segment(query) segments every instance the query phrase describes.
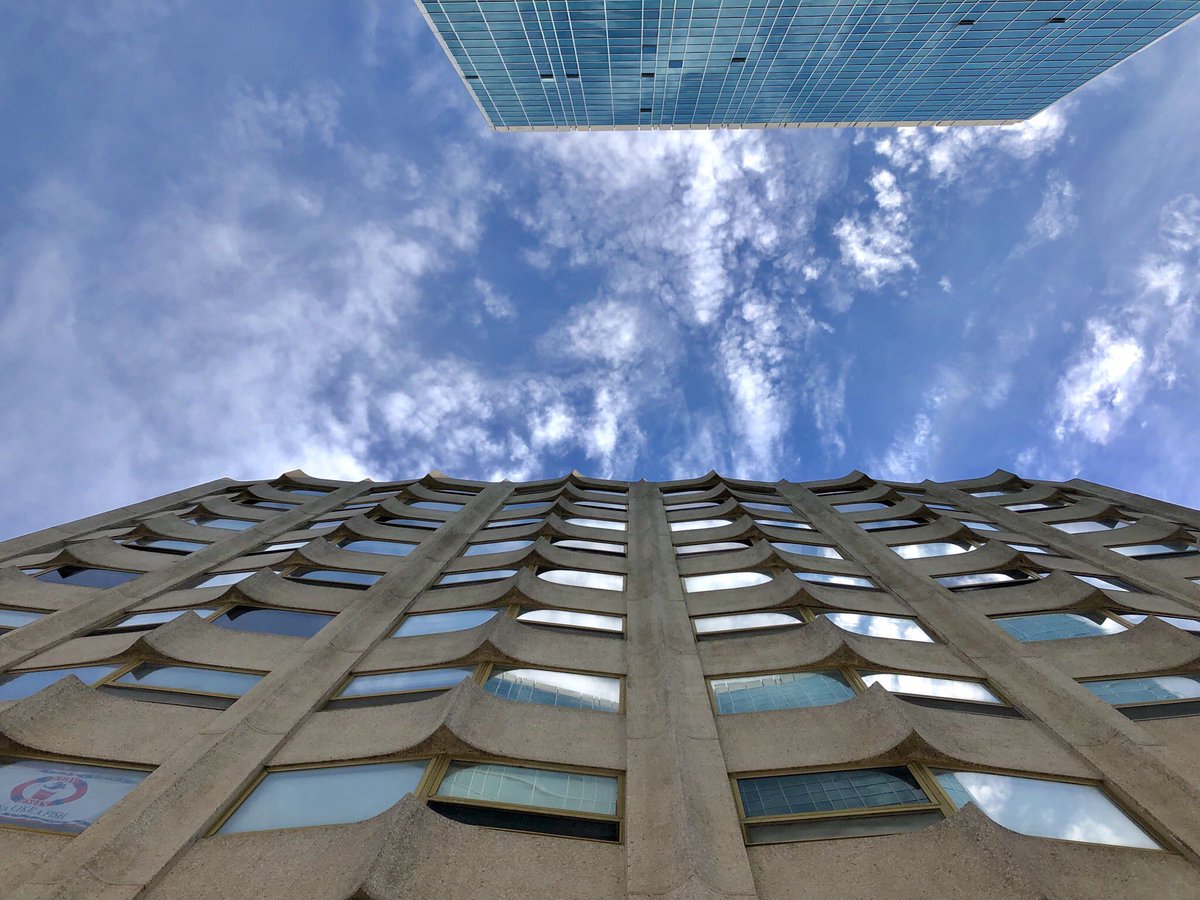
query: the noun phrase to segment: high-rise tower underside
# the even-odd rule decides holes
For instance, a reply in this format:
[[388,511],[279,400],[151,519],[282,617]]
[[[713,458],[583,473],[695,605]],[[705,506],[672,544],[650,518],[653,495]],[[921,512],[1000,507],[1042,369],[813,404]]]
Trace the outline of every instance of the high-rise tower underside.
[[307,898],[1183,897],[1200,895],[1200,512],[1088,482],[1047,483],[1002,472],[968,482],[899,484],[857,473],[824,482],[749,482],[712,475],[671,483],[601,481],[580,475],[532,483],[481,483],[431,475],[409,483],[332,482],[293,473],[262,483],[219,480],[0,544],[0,894],[6,897]]
[[1198,0],[1015,2],[867,2],[863,0],[683,0],[669,4],[652,0],[416,0],[489,124],[499,130],[570,130],[844,125],[1001,124],[1026,119],[1200,12]]

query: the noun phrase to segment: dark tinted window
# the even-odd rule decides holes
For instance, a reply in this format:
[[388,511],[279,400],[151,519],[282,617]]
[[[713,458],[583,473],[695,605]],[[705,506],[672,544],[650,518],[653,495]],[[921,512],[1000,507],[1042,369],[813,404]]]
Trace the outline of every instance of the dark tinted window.
[[334,617],[330,615],[289,610],[270,609],[258,607],[237,606],[212,621],[219,626],[240,631],[276,634],[308,638],[314,635]]

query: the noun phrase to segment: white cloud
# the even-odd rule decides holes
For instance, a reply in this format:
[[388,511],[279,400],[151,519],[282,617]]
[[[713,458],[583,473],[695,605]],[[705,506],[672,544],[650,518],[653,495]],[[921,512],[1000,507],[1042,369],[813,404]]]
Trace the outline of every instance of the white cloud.
[[865,218],[856,213],[845,217],[834,226],[833,233],[839,242],[842,262],[854,270],[862,281],[873,288],[878,288],[892,277],[908,269],[917,269],[917,263],[911,254],[912,244],[908,212],[909,198],[900,188],[893,173],[884,169],[878,169],[872,175],[869,182],[874,191],[878,208]]
[[1130,334],[1118,334],[1113,324],[1100,320],[1090,320],[1087,325],[1090,344],[1059,380],[1055,404],[1057,415],[1055,435],[1061,441],[1074,431],[1095,443],[1106,444],[1135,410],[1145,392],[1146,353],[1137,339]]
[[481,298],[484,309],[492,318],[503,320],[516,318],[517,313],[516,306],[508,296],[498,290],[491,283],[484,279],[477,277],[474,280],[474,285]]
[[1037,244],[1057,240],[1076,227],[1078,219],[1075,209],[1078,197],[1074,185],[1060,173],[1053,172],[1048,176],[1041,206],[1027,226],[1028,239],[1023,247],[1027,249]]

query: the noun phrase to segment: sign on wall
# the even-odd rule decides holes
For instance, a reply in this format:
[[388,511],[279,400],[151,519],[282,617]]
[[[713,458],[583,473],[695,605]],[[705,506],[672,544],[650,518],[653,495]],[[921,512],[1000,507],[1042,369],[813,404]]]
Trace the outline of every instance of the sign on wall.
[[142,771],[45,760],[0,757],[0,824],[75,834],[86,828],[142,781],[150,773]]

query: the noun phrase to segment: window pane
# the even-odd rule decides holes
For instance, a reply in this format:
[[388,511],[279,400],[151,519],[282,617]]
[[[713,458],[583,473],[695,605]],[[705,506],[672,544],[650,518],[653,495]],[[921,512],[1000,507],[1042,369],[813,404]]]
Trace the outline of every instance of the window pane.
[[154,627],[160,624],[171,621],[189,612],[193,612],[202,617],[206,617],[216,610],[212,607],[193,608],[157,611],[131,615],[106,628],[113,630],[129,630]]
[[772,512],[779,512],[790,513],[793,511],[791,507],[785,504],[780,504],[755,501],[741,501],[741,505],[745,508]]
[[735,550],[746,549],[752,545],[747,542],[735,541],[717,542],[676,547],[676,555],[685,555]]
[[753,520],[760,526],[789,528],[805,530],[813,530],[812,526],[805,522],[785,520],[769,519],[757,519]]
[[578,501],[573,501],[575,506],[622,511],[628,508],[623,504],[619,504],[607,502],[588,500],[582,500]]
[[1079,580],[1102,590],[1108,590],[1122,592],[1128,592],[1137,590],[1130,585],[1118,579],[1112,578],[1104,578],[1096,576],[1071,573]]
[[72,834],[81,832],[138,785],[150,773],[130,769],[0,756],[0,824]]
[[1067,533],[1087,533],[1108,530],[1112,530],[1126,526],[1131,523],[1121,520],[1108,519],[1104,520],[1083,520],[1066,522],[1050,523],[1053,527]]
[[112,665],[96,665],[14,673],[5,677],[0,677],[0,701],[18,700],[30,696],[45,687],[73,674],[86,684],[91,684],[117,670],[120,666]]
[[944,818],[940,810],[923,810],[905,813],[854,817],[840,817],[751,825],[747,826],[748,844],[758,844],[857,837],[901,833],[919,830],[935,824]]
[[417,691],[447,690],[464,680],[473,677],[474,668],[442,668],[410,671],[378,673],[354,676],[336,696],[340,697],[351,697]]
[[1133,678],[1082,682],[1084,686],[1102,699],[1114,705],[1168,701],[1200,698],[1200,675],[1161,675]]
[[998,531],[999,529],[996,525],[987,522],[970,520],[961,520],[961,524],[977,531]]
[[623,531],[626,531],[626,526],[623,522],[586,518],[568,518],[563,520],[568,524],[580,527],[584,527]]
[[1040,554],[1051,554],[1049,548],[1039,545],[1026,544],[1020,543],[1009,543],[1009,546],[1014,550],[1025,553]]
[[377,582],[383,576],[373,573],[341,570],[319,569],[299,569],[288,573],[285,577],[291,580],[331,585],[341,587],[365,588]]
[[840,560],[844,558],[836,548],[830,546],[798,543],[780,542],[771,542],[773,547],[781,551],[801,555]]
[[746,572],[732,572],[686,577],[682,579],[686,592],[692,592],[715,591],[748,587],[767,583],[772,580],[769,574],[761,572],[744,571]]
[[1006,828],[1027,835],[1121,846],[1156,849],[1160,846],[1135,824],[1095,786],[975,772],[957,772],[934,770],[937,780],[958,808],[972,801],[991,819]]
[[746,817],[751,818],[767,816],[860,809],[897,805],[930,803],[929,798],[919,786],[911,772],[905,767],[791,774],[738,779],[738,787]]
[[1033,576],[1021,571],[1009,571],[1005,572],[983,572],[939,577],[935,579],[939,584],[952,590],[1024,582],[1033,580]]
[[525,610],[518,614],[517,620],[522,622],[567,627],[571,627],[622,633],[624,629],[622,617],[553,609]]
[[396,803],[405,795],[415,790],[427,765],[427,759],[397,762],[269,772],[221,827],[219,834],[355,822],[376,816]]
[[573,539],[555,539],[551,542],[553,546],[586,551],[605,553],[624,556],[626,552],[625,544]]
[[888,508],[891,504],[882,502],[855,502],[851,503],[834,504],[835,509],[843,513],[847,513],[876,510]]
[[1120,623],[1097,614],[1051,613],[998,618],[993,620],[1018,641],[1027,642],[1095,636],[1118,633],[1127,629]]
[[15,629],[41,618],[45,615],[45,613],[33,611],[4,608],[0,608],[0,629]]
[[733,521],[728,519],[700,519],[670,523],[669,527],[672,532],[682,532],[721,527],[733,524]]
[[35,576],[42,582],[106,589],[121,585],[137,577],[142,573],[118,570],[89,568],[70,566],[63,566]]
[[475,583],[482,583],[501,580],[516,575],[518,570],[502,569],[500,570],[487,570],[471,572],[461,572],[444,575],[435,583],[438,585],[445,585]]
[[821,706],[840,703],[854,696],[854,692],[841,674],[835,671],[780,673],[710,680],[719,713],[727,714]]
[[818,613],[818,615],[828,619],[835,625],[844,630],[863,635],[920,642],[933,642],[932,638],[926,633],[916,621],[908,618],[843,612]]
[[237,583],[248,578],[260,570],[254,570],[252,571],[246,571],[222,573],[209,576],[193,586],[194,589],[204,588],[218,586],[225,586]]
[[554,501],[550,500],[540,500],[538,501],[522,502],[506,503],[500,508],[504,510],[523,509],[547,506]]
[[798,614],[779,612],[752,613],[698,617],[693,619],[697,634],[709,634],[796,626],[804,624],[803,618]]
[[805,581],[832,585],[872,589],[876,589],[876,585],[868,578],[857,576],[812,572],[792,572],[796,577]]
[[537,578],[550,582],[563,585],[574,586],[611,591],[621,591],[624,587],[624,577],[621,575],[579,570],[552,569],[538,572]]
[[867,686],[879,684],[890,692],[948,699],[992,703],[998,704],[1003,702],[985,686],[977,682],[965,680],[932,677],[920,675],[878,672],[859,672]]
[[376,540],[352,540],[339,544],[343,549],[360,552],[375,554],[395,556],[407,556],[416,546],[415,544],[392,541]]
[[553,706],[617,712],[620,701],[620,680],[611,677],[525,668],[494,668],[483,688],[498,697],[509,700]]
[[253,687],[263,677],[258,674],[201,668],[197,667],[143,664],[117,678],[114,683],[138,687],[173,689],[226,696],[240,696]]
[[211,545],[204,543],[191,541],[150,537],[146,536],[122,543],[126,546],[136,549],[156,550],[169,552],[190,553]]
[[861,528],[868,531],[898,529],[918,526],[928,524],[927,520],[912,518],[905,518],[903,519],[897,519],[861,522],[855,523]]
[[407,504],[412,508],[421,509],[440,510],[442,511],[455,512],[462,508],[463,504],[435,501],[418,501]]
[[406,637],[451,632],[473,628],[493,619],[498,612],[494,609],[478,609],[439,613],[413,615],[406,618],[392,636],[397,637]]
[[892,550],[903,558],[908,559],[913,559],[961,554],[971,551],[975,546],[964,541],[954,542],[929,542],[892,546]]
[[434,530],[440,527],[444,523],[433,520],[426,520],[411,518],[394,517],[380,520],[383,524],[395,527],[404,527]]
[[510,552],[525,549],[535,543],[530,540],[515,540],[509,541],[470,544],[462,555],[465,557]]
[[617,779],[613,777],[573,772],[564,772],[501,764],[452,762],[436,792],[438,796],[615,816],[617,807]]
[[199,526],[220,528],[230,530],[243,530],[248,529],[260,523],[256,521],[244,520],[228,518],[208,517],[201,517],[193,518],[185,521]]
[[719,503],[710,501],[696,501],[678,504],[674,504],[667,506],[667,512],[671,512],[705,508],[714,508],[719,506]]
[[242,606],[237,606],[212,621],[218,626],[240,631],[275,634],[308,638],[313,636],[332,619],[332,615],[287,610]]
[[1195,545],[1185,542],[1177,541],[1172,543],[1129,545],[1109,548],[1116,552],[1133,558],[1175,555],[1191,555],[1200,552]]

